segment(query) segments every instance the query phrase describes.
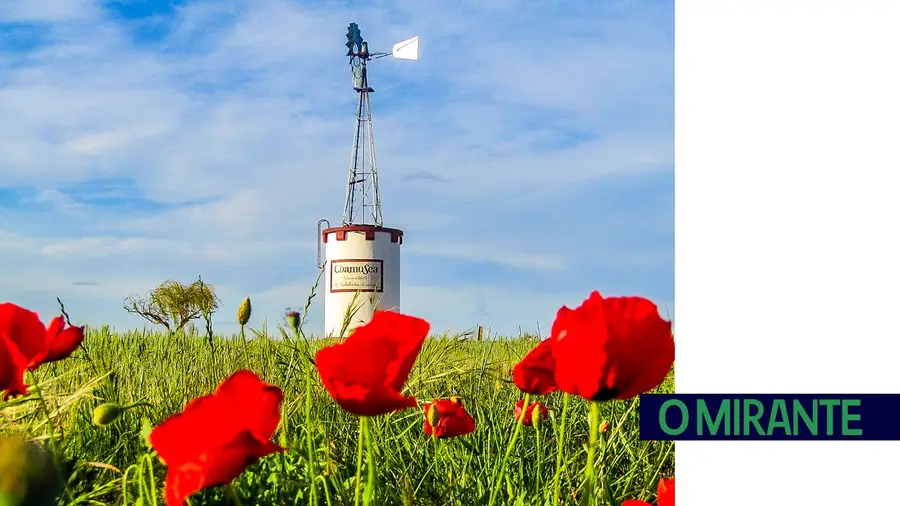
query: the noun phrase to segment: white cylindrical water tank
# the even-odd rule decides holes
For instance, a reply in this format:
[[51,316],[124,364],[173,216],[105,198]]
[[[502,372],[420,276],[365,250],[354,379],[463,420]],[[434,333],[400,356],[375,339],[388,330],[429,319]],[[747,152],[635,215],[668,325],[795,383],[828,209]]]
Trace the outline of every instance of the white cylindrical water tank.
[[399,310],[400,300],[400,246],[403,242],[403,230],[370,225],[350,225],[323,229],[321,233],[321,240],[324,245],[324,260],[325,314],[324,336],[329,337],[340,337],[348,312],[352,312],[344,336],[353,329],[369,322],[375,310]]

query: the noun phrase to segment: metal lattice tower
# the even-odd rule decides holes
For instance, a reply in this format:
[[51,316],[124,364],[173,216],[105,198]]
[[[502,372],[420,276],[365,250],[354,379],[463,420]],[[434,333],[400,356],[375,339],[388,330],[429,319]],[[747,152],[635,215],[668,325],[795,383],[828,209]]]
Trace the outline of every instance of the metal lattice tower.
[[354,89],[358,95],[353,142],[343,220],[343,225],[372,223],[377,226],[382,226],[382,211],[379,193],[377,168],[374,145],[374,135],[371,116],[370,95],[374,90],[368,86],[366,62],[366,58],[354,55],[351,61],[351,66],[354,78]]
[[367,43],[362,39],[357,23],[351,23],[348,28],[346,45],[353,77],[353,87],[358,96],[356,111],[356,119],[343,218],[343,225],[373,224],[379,227],[383,224],[381,202],[379,194],[378,177],[369,94],[375,91],[369,86],[367,76],[367,62],[387,56],[392,56],[399,59],[416,60],[418,56],[418,37],[414,37],[394,45],[392,52],[376,53],[369,53]]

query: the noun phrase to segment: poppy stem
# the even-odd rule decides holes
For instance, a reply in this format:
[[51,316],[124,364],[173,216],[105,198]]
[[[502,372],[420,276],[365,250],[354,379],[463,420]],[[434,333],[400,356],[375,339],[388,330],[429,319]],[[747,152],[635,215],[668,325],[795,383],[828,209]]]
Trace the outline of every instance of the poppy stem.
[[499,482],[505,474],[505,472],[508,460],[520,432],[527,410],[530,394],[525,393],[523,405],[520,415],[516,421],[516,426],[512,437],[501,462],[499,472],[494,480],[489,501],[489,506],[493,506],[495,504],[497,492],[499,489]]
[[453,460],[449,453],[449,451],[446,447],[444,441],[441,441],[441,445],[443,453],[443,458],[447,460],[449,468],[448,472],[450,500],[450,506],[454,506],[455,503],[454,498],[454,491]]
[[36,375],[34,371],[29,371],[29,375],[31,376],[31,380],[34,385],[34,389],[37,394],[47,420],[49,432],[49,438],[54,464],[58,467],[62,461],[62,457],[57,446],[53,422],[49,408],[38,383]]
[[243,344],[244,356],[246,366],[249,367],[249,358],[248,343],[245,336],[245,325],[242,324],[240,327],[240,336],[242,340]]
[[308,363],[307,368],[305,382],[305,420],[306,437],[307,453],[310,484],[310,504],[318,505],[316,478],[317,470],[313,445],[313,441],[311,417],[311,388],[313,373],[313,365]]
[[364,432],[364,426],[366,417],[359,417],[360,423],[359,435],[357,453],[355,484],[355,498],[354,502],[355,506],[360,506],[361,477],[362,461],[363,456]]
[[560,421],[559,430],[557,437],[557,447],[556,470],[554,477],[553,505],[561,504],[559,502],[560,479],[562,471],[562,463],[564,444],[564,440],[567,416],[570,396],[565,394],[563,401],[563,408]]
[[540,493],[542,489],[541,485],[542,471],[542,452],[541,429],[540,425],[534,425],[535,432],[536,450],[537,455],[536,456],[537,461],[536,464],[537,471],[535,477],[536,475],[536,493]]
[[121,409],[124,411],[135,408],[141,406],[148,407],[152,407],[154,406],[150,403],[144,401],[140,401],[127,406],[125,406]]
[[364,505],[368,506],[374,498],[375,493],[376,471],[375,457],[371,432],[371,420],[367,417],[363,417],[363,424],[366,443],[367,465],[367,481],[364,496]]
[[599,418],[600,404],[597,402],[591,402],[590,409],[590,434],[589,443],[587,451],[587,461],[585,469],[585,477],[587,500],[587,504],[593,504],[595,495],[596,478],[596,474],[594,462],[595,458],[595,451],[597,446],[599,433]]
[[453,460],[446,445],[447,443],[444,438],[437,438],[433,431],[432,437],[435,443],[433,446],[435,449],[434,459],[436,468],[438,461],[446,461],[449,468],[448,471],[448,482],[450,498],[449,500],[450,506],[454,506],[454,485],[453,464]]

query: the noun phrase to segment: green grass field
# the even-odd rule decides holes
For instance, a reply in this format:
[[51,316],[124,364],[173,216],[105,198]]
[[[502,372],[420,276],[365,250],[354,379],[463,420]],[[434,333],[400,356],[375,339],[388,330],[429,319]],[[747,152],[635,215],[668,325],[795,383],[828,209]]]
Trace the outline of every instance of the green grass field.
[[[243,505],[353,505],[357,463],[358,419],[342,411],[325,392],[314,368],[309,376],[301,342],[282,339],[283,332],[248,331],[246,345],[238,338],[209,341],[201,336],[138,332],[114,334],[107,329],[89,329],[82,349],[66,360],[45,365],[25,381],[39,386],[43,402],[34,394],[0,404],[0,433],[41,439],[62,461],[68,486],[60,504],[161,505],[165,468],[144,444],[142,423],[155,425],[182,408],[191,398],[212,392],[218,383],[238,369],[247,368],[283,389],[282,423],[274,439],[290,449],[286,453],[267,457],[245,471],[232,485]],[[540,398],[551,410],[551,416],[540,428],[522,427],[502,477],[497,472],[515,430],[514,405],[524,395],[511,383],[510,368],[538,342],[533,339],[499,339],[479,343],[466,336],[435,336],[427,340],[407,383],[407,390],[421,402],[458,394],[478,424],[475,433],[455,439],[433,440],[423,435],[423,411],[412,409],[374,418],[372,427],[376,453],[376,495],[372,505],[487,505],[493,488],[498,490],[495,504],[524,505],[576,504],[581,495],[588,437],[588,404],[571,397],[563,426],[564,396],[559,392]],[[625,499],[654,500],[658,478],[674,474],[674,443],[638,440],[637,399],[604,403],[601,418],[611,422],[598,450],[599,504],[619,506]],[[92,408],[105,401],[126,405],[145,401],[108,426],[91,425]],[[192,495],[192,505],[236,504],[223,486]],[[673,392],[672,374],[657,391]],[[558,470],[559,493],[555,504],[553,482]],[[311,484],[316,483],[316,503],[311,501]],[[323,346],[323,341],[312,341],[312,348]],[[366,483],[365,461],[360,475]]]

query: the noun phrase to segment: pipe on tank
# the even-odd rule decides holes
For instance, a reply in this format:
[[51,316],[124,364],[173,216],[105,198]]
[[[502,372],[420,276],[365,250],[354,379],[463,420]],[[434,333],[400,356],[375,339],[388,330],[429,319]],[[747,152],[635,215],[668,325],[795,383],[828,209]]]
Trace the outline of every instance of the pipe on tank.
[[326,219],[320,219],[317,224],[317,268],[321,270],[324,266],[324,263],[322,261],[322,245],[323,239],[322,232],[323,230],[322,225],[323,223],[327,225],[325,228],[331,228],[330,222]]

